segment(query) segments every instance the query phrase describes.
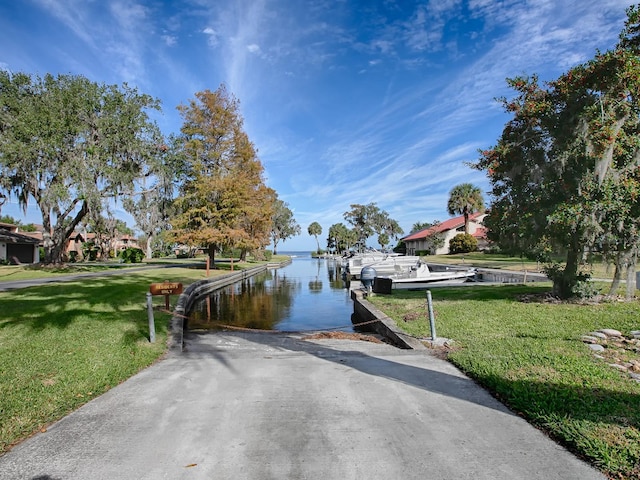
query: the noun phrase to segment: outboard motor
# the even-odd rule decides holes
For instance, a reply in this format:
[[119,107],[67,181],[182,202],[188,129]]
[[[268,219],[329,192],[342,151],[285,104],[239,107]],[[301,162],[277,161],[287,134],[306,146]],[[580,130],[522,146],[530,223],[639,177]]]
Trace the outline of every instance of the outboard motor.
[[368,292],[371,292],[374,280],[377,275],[376,271],[373,267],[367,266],[362,269],[360,275],[360,279],[363,286]]

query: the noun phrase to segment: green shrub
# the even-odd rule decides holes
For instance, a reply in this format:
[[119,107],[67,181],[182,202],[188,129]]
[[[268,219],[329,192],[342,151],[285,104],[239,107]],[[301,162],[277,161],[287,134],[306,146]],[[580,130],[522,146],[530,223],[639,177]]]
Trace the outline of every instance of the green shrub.
[[97,256],[99,251],[99,249],[94,242],[84,242],[82,245],[83,256],[86,260],[93,261],[97,260]]
[[575,284],[571,290],[573,296],[580,299],[590,299],[596,296],[600,293],[600,289],[592,282],[590,280],[590,275],[585,273],[580,273],[577,279]]
[[[589,299],[594,297],[601,292],[595,284],[590,281],[591,274],[579,272],[576,277],[568,280],[568,284],[565,286],[564,272],[565,268],[562,264],[556,263],[551,263],[545,265],[542,269],[543,273],[553,282],[553,293],[561,297],[573,297],[581,299]],[[568,291],[570,295],[565,294]]]
[[468,253],[473,252],[477,250],[477,239],[470,234],[460,233],[451,239],[449,244],[450,254],[464,253]]
[[144,252],[139,248],[132,247],[128,247],[120,252],[119,256],[123,261],[125,263],[140,263],[144,258]]
[[406,255],[407,249],[406,250],[406,245],[401,239],[398,244],[393,248],[393,252],[398,253],[405,255]]

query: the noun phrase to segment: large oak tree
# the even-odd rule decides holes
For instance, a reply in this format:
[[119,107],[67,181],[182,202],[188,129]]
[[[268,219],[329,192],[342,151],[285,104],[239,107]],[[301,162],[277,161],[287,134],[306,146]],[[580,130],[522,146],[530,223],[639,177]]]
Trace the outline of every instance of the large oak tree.
[[386,211],[382,210],[374,203],[370,203],[366,205],[356,204],[350,205],[351,210],[343,214],[344,219],[351,224],[356,235],[360,248],[365,248],[367,239],[375,234],[384,234],[389,237],[396,238],[404,232],[396,220],[392,219]]
[[24,207],[31,201],[35,201],[42,216],[45,256],[44,263],[58,263],[63,261],[67,239],[81,221],[92,211],[102,211],[105,203],[131,191],[135,180],[148,173],[147,165],[157,148],[160,135],[156,126],[147,115],[148,109],[159,109],[158,101],[127,86],[106,85],[93,82],[82,76],[48,74],[41,78],[24,73],[0,72],[0,190],[16,197]]
[[506,125],[496,146],[482,152],[477,167],[486,170],[492,185],[492,208],[485,222],[494,241],[512,250],[526,252],[546,249],[566,252],[566,265],[553,271],[554,290],[562,297],[570,296],[579,278],[579,264],[587,249],[597,249],[612,256],[616,265],[616,279],[626,268],[628,284],[632,287],[639,244],[640,212],[638,197],[640,190],[640,53],[638,37],[639,7],[634,5],[627,10],[628,17],[616,49],[595,55],[592,60],[574,67],[555,81],[540,85],[536,77],[519,77],[507,80],[517,93],[516,99],[502,100],[506,111],[514,116]]

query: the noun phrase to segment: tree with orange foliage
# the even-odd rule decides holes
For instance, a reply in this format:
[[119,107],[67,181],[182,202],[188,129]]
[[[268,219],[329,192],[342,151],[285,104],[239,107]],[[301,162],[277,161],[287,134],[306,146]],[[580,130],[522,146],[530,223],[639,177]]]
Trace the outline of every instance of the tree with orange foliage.
[[227,247],[241,248],[244,257],[248,251],[264,248],[269,242],[270,222],[276,192],[266,186],[263,179],[263,167],[258,158],[254,147],[243,130],[243,122],[238,110],[238,102],[223,85],[214,92],[207,90],[197,93],[189,104],[177,107],[185,120],[181,129],[181,141],[184,159],[180,184],[180,193],[175,203],[177,213],[171,221],[173,238],[177,241],[192,246],[206,249],[212,262],[215,257],[215,252]]

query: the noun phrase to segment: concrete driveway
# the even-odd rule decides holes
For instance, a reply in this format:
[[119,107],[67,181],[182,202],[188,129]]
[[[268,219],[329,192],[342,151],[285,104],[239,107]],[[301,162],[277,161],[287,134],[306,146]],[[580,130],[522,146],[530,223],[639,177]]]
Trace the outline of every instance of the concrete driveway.
[[300,335],[277,333],[223,333],[189,336],[184,354],[170,356],[19,445],[0,458],[0,476],[3,480],[158,479],[494,479],[602,479],[606,478],[515,415],[445,361],[425,353],[354,340],[302,340]]

